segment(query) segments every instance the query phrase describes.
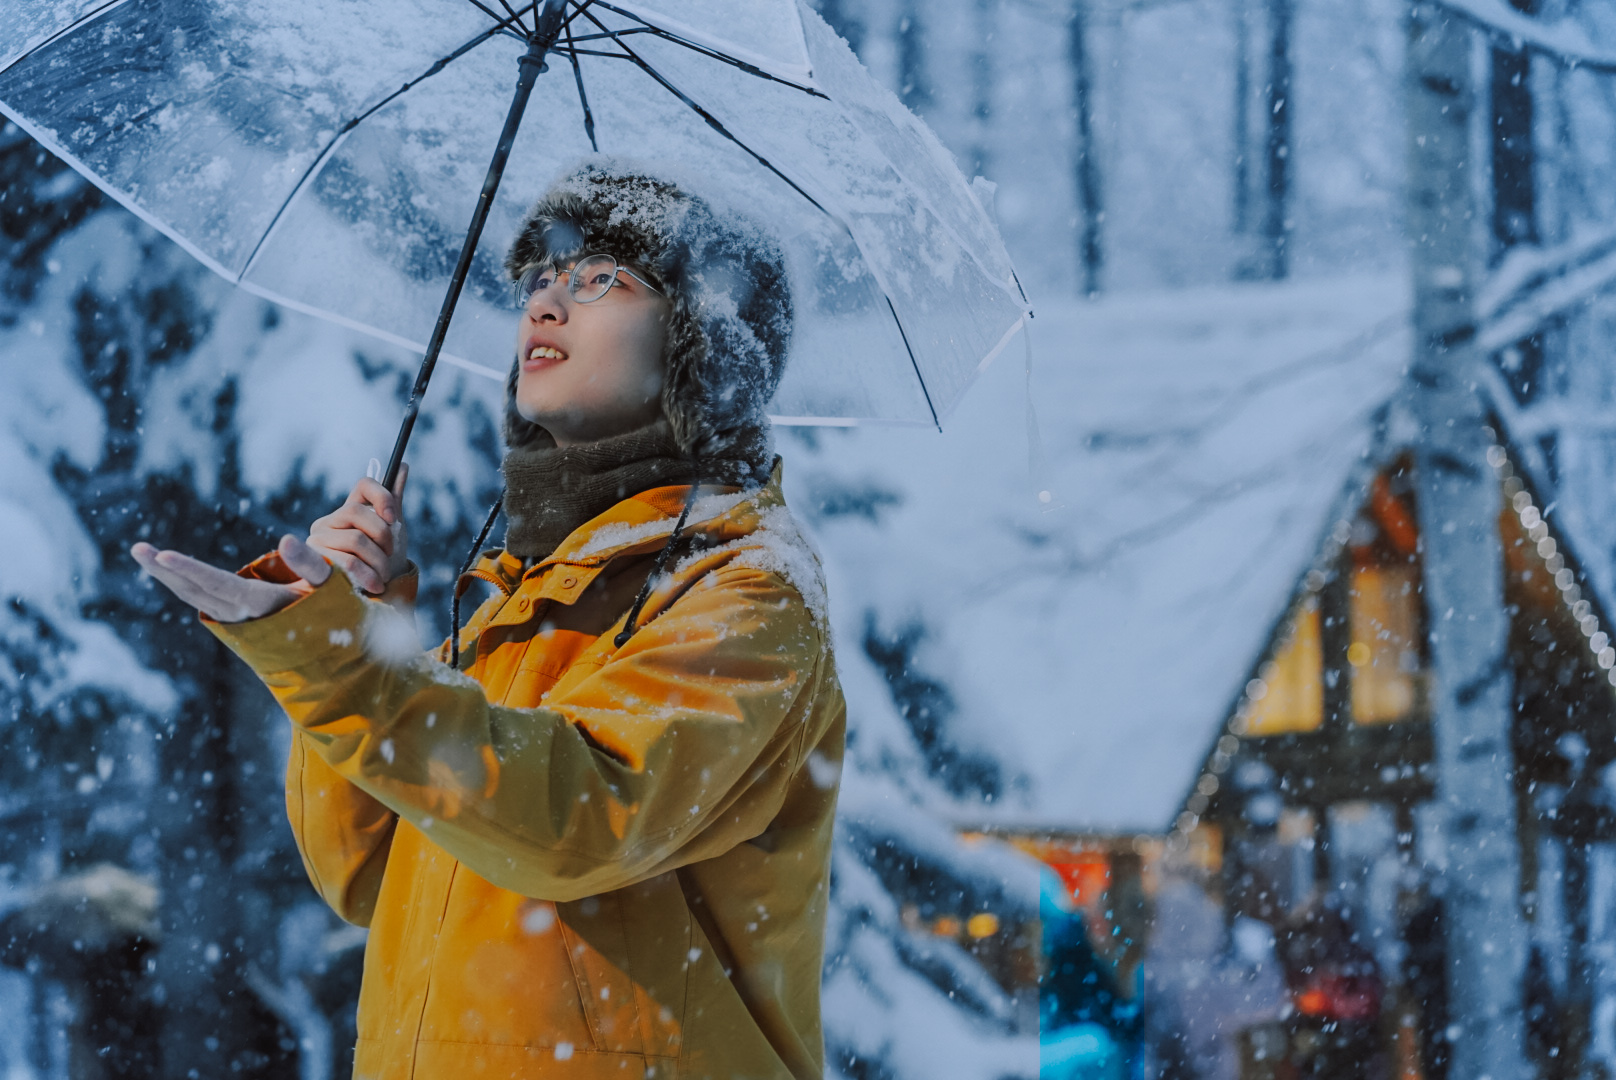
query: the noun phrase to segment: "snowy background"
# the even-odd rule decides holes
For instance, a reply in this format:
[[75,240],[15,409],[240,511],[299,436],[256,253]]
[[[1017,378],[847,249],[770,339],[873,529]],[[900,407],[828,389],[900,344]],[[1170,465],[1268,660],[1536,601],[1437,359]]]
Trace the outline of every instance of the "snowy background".
[[[964,949],[906,924],[897,892],[919,866],[967,908],[1032,911],[1036,864],[1003,846],[960,843],[958,830],[1018,826],[1160,835],[1170,826],[1272,626],[1326,535],[1404,377],[1410,346],[1403,228],[1402,5],[1392,0],[1296,0],[1290,6],[1288,132],[1278,260],[1267,171],[1269,4],[1232,0],[821,0],[820,10],[882,81],[938,132],[966,173],[997,184],[992,208],[1037,317],[935,430],[781,428],[788,498],[824,553],[851,727],[825,988],[831,1070],[850,1079],[1035,1076],[1036,1024]],[[231,289],[8,125],[0,130],[0,812],[0,906],[40,902],[42,884],[110,863],[130,876],[93,885],[156,926],[144,982],[163,1076],[341,1076],[362,935],[331,918],[306,885],[284,822],[280,786],[287,734],[266,693],[135,571],[125,549],[139,537],[223,564],[244,561],[325,511],[389,445],[416,359],[409,353]],[[1509,299],[1535,269],[1581,260],[1537,353],[1500,352],[1497,377],[1605,596],[1616,582],[1616,382],[1608,355],[1616,308],[1602,297],[1616,204],[1616,88],[1598,71],[1534,65],[1539,237],[1531,252],[1497,253],[1490,302],[1536,328],[1545,311]],[[425,571],[422,639],[445,634],[450,574],[497,492],[497,385],[448,366],[439,371],[411,452],[412,540]],[[56,969],[0,975],[0,1074],[67,1076],[70,956]],[[1554,0],[1595,41],[1616,42],[1610,9]],[[548,176],[510,176],[506,183],[536,191]]]

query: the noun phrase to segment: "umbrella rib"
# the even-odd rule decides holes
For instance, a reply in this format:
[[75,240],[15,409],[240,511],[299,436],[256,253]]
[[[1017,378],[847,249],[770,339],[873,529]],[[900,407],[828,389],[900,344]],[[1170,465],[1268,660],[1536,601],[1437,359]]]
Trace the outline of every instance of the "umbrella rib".
[[728,130],[718,119],[674,85],[646,61],[620,40],[616,32],[609,29],[592,15],[585,14],[587,18],[603,31],[608,34],[631,61],[698,115],[719,134],[733,143],[778,177],[817,209],[835,219],[829,211],[786,174]]
[[[592,150],[598,154],[599,150],[593,117],[585,89],[577,54],[569,48],[567,55],[572,67],[583,113],[586,133],[591,143]],[[574,38],[569,24],[564,31],[569,47],[570,47]]]
[[[495,20],[497,24],[496,30],[525,43],[526,37],[509,29],[509,24],[515,19],[517,26],[522,26],[514,11],[509,18],[503,18],[496,12],[478,0],[468,0],[466,1],[489,17]],[[502,6],[506,6],[506,10],[510,11],[509,7],[503,4],[502,0]]]
[[679,36],[653,24],[629,11],[624,10],[605,0],[594,0],[599,6],[640,23],[643,29],[622,32],[646,32],[744,71],[753,76],[794,88],[809,95],[829,100],[821,91],[778,77],[751,64]]
[[107,0],[109,1],[77,17],[68,25],[56,31],[34,45],[22,51],[10,61],[0,66],[0,74],[71,33],[106,14],[115,8],[125,4],[129,0]]
[[[812,205],[838,224],[857,242],[848,224],[821,204],[783,172],[733,134],[716,118],[671,83],[592,15],[585,16],[601,30],[611,37],[624,54],[651,77],[695,112],[718,133],[733,143],[778,177]],[[882,285],[881,290],[902,339],[931,414],[934,426],[941,432],[941,425],[924,376],[891,297]]]
[[265,229],[236,278],[238,282],[243,280],[252,267],[259,253],[276,228],[288,208],[306,188],[311,178],[320,170],[336,147],[348,134],[367,118],[421,82],[444,70],[450,63],[500,33],[509,33],[505,20],[501,20],[497,25],[486,30],[436,62],[420,75],[406,83],[345,123],[326,144],[289,193]]
[[1010,275],[1023,302],[1023,304],[1027,306],[1029,314],[1031,313],[1030,303],[1027,299],[1025,292],[1013,267],[1010,269]]
[[924,377],[921,371],[904,327],[891,298],[883,289],[882,294],[888,306],[901,337],[915,373],[919,382],[934,424],[940,433],[942,429],[939,418]]
[[[613,32],[579,35],[568,39],[572,41],[583,42],[605,40],[611,37]],[[633,34],[644,34],[653,32],[648,28],[640,27],[638,28],[626,28],[614,32],[619,35],[625,36]]]
[[575,10],[563,20],[562,26],[564,30],[570,31],[572,23],[580,16],[584,15],[587,11],[597,0],[582,0],[581,4],[578,0],[572,0],[575,5]]
[[499,4],[522,31],[526,34],[528,30],[527,26],[522,22],[519,13],[505,0],[499,0]]

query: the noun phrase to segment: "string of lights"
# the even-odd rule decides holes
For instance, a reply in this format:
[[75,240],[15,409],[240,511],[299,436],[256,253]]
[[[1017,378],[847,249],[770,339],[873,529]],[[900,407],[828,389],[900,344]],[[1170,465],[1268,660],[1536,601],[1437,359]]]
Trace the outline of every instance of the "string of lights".
[[1502,484],[1504,496],[1530,540],[1534,543],[1536,552],[1559,592],[1562,602],[1583,635],[1590,657],[1604,673],[1611,686],[1616,688],[1616,647],[1576,580],[1576,574],[1566,563],[1555,538],[1550,535],[1547,521],[1516,472],[1505,448],[1495,443],[1487,452],[1487,459]]

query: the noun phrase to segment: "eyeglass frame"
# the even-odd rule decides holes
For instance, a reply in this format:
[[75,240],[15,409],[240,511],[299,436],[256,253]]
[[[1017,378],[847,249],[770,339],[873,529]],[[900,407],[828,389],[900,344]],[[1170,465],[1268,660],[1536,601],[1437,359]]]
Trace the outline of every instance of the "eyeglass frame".
[[[518,311],[524,311],[539,290],[534,289],[523,296],[524,284],[532,274],[549,268],[553,270],[557,278],[564,274],[568,277],[567,294],[572,301],[581,304],[595,303],[604,298],[617,283],[617,274],[624,273],[664,299],[667,295],[641,275],[619,261],[615,255],[603,251],[575,257],[570,268],[562,269],[555,261],[533,264],[521,273],[513,284],[514,297]],[[587,300],[578,299],[579,286],[574,272],[580,264],[596,258],[610,259],[613,267],[612,279],[599,295]]]

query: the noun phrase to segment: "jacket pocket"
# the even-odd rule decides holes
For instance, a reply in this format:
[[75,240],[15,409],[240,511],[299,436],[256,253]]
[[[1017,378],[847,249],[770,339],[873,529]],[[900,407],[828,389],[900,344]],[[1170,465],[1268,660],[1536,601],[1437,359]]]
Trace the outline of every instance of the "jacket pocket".
[[631,978],[627,975],[627,949],[616,895],[610,893],[556,905],[561,929],[595,1050],[623,1053],[644,1053],[644,1041]]
[[497,888],[461,864],[443,912],[435,942],[430,981],[419,1038],[428,1041],[518,1046],[591,1048],[594,1044],[554,904]]
[[527,642],[517,672],[500,700],[503,705],[519,708],[537,707],[594,642],[593,638],[566,630],[550,630],[538,633]]
[[599,1050],[672,1058],[679,1054],[682,1040],[692,936],[688,912],[674,874],[667,873],[614,892],[557,905],[584,1005],[585,1016]]

